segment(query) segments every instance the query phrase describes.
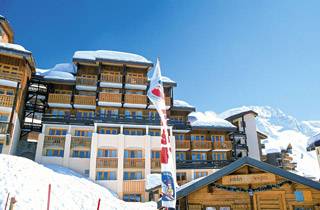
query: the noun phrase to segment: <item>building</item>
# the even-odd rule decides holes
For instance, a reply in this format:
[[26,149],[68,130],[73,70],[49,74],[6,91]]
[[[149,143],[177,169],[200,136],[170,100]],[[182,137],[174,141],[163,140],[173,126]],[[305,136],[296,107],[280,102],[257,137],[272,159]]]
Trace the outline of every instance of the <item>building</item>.
[[284,169],[284,170],[293,171],[296,169],[297,165],[297,163],[293,161],[293,159],[291,155],[292,153],[292,145],[290,144],[286,147],[288,148],[281,148],[283,149],[277,148],[272,148],[266,149],[266,158],[264,162],[268,163],[277,167]]
[[308,144],[307,151],[315,151],[318,161],[319,165],[320,168],[320,134],[318,134],[314,136],[309,139]]
[[249,157],[245,157],[230,164],[219,171],[205,177],[198,179],[191,183],[183,186],[177,190],[177,209],[182,210],[200,210],[204,209],[209,210],[225,210],[250,209],[254,210],[271,209],[283,210],[287,209],[294,210],[320,210],[320,183],[311,180],[297,175]]

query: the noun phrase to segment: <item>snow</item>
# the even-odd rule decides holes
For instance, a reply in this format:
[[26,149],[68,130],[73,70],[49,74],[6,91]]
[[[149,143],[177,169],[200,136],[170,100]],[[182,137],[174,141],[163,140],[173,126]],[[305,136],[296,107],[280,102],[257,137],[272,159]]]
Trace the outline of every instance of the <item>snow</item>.
[[31,52],[27,50],[22,46],[17,44],[9,43],[0,42],[0,48],[5,48],[9,50],[14,50],[26,53],[31,54]]
[[17,87],[17,82],[4,79],[0,79],[0,85],[5,86],[13,87]]
[[148,176],[147,174],[146,184],[145,188],[147,189],[145,190],[149,190],[158,186],[161,185],[161,174],[149,174]]
[[166,76],[162,76],[161,79],[162,82],[166,83],[170,83],[175,84],[176,82],[171,79],[170,78]]
[[149,64],[153,63],[142,56],[135,54],[130,53],[113,51],[103,50],[98,50],[96,51],[76,51],[73,56],[73,59],[81,59],[90,60],[94,61],[98,59],[103,59],[121,61],[133,62],[142,63],[149,63]]
[[237,128],[229,122],[221,118],[215,113],[211,111],[206,111],[208,112],[193,112],[188,115],[188,119],[190,122],[192,127],[207,127],[226,128]]
[[74,64],[70,63],[63,63],[59,64],[56,64],[53,68],[47,69],[36,69],[36,74],[42,76],[46,79],[64,80],[68,80],[75,81],[75,77],[74,74],[76,74],[77,70],[76,66]]
[[8,192],[17,199],[15,210],[33,210],[46,209],[47,195],[48,185],[51,184],[52,193],[51,194],[51,210],[70,210],[75,209],[88,210],[95,209],[99,198],[101,199],[100,210],[139,210],[156,209],[156,203],[152,202],[142,203],[128,203],[118,199],[107,189],[93,182],[71,170],[57,165],[51,165],[43,166],[25,158],[0,154],[0,209],[4,209],[5,202]]
[[176,100],[176,98],[173,102],[173,106],[176,107],[181,107],[196,108],[185,101],[181,100]]
[[316,142],[316,141],[320,141],[320,133],[316,134],[318,135],[315,135],[308,139],[308,145],[309,145]]

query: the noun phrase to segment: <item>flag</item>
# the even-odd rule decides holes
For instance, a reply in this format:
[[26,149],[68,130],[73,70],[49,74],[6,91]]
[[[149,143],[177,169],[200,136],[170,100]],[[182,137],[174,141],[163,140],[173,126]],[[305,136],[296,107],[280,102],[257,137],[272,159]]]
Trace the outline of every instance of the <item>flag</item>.
[[176,208],[176,173],[174,165],[170,140],[168,133],[167,119],[166,112],[165,98],[163,85],[161,80],[161,76],[160,63],[158,58],[153,75],[151,79],[149,89],[147,93],[148,97],[155,107],[160,117],[161,121],[161,155],[160,159],[161,165],[161,173],[162,195],[162,206],[168,208]]

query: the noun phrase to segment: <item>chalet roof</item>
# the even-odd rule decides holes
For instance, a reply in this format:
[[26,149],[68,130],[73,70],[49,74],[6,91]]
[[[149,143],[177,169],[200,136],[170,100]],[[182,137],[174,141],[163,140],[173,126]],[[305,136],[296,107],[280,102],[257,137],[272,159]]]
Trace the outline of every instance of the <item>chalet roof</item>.
[[269,137],[264,133],[260,131],[257,131],[258,136],[262,139],[265,139]]
[[191,105],[187,102],[182,100],[178,100],[176,98],[173,102],[173,107],[170,109],[173,111],[183,111],[194,112],[196,110],[194,106]]
[[308,145],[307,150],[310,151],[315,149],[315,147],[320,147],[320,133],[308,139]]
[[249,110],[245,111],[238,113],[235,114],[225,118],[225,120],[231,121],[239,118],[248,114],[255,114],[253,115],[258,116],[258,113],[252,110]]
[[187,184],[180,187],[177,191],[177,198],[181,198],[201,188],[210,184],[235,171],[244,165],[248,165],[262,170],[282,177],[289,180],[312,188],[320,191],[320,183],[311,180],[306,178],[289,172],[271,165],[248,157],[244,157],[228,165],[220,170],[201,179],[199,179],[191,184]]

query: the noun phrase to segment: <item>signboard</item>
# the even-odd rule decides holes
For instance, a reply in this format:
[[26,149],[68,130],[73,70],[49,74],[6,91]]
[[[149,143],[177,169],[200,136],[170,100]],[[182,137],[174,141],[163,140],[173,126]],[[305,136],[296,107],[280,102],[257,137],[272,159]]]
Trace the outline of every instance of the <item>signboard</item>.
[[238,175],[234,175],[224,176],[222,179],[222,184],[225,185],[235,185],[254,184],[268,183],[272,183],[276,182],[276,178],[274,174],[264,173],[260,173],[258,174],[254,174]]

